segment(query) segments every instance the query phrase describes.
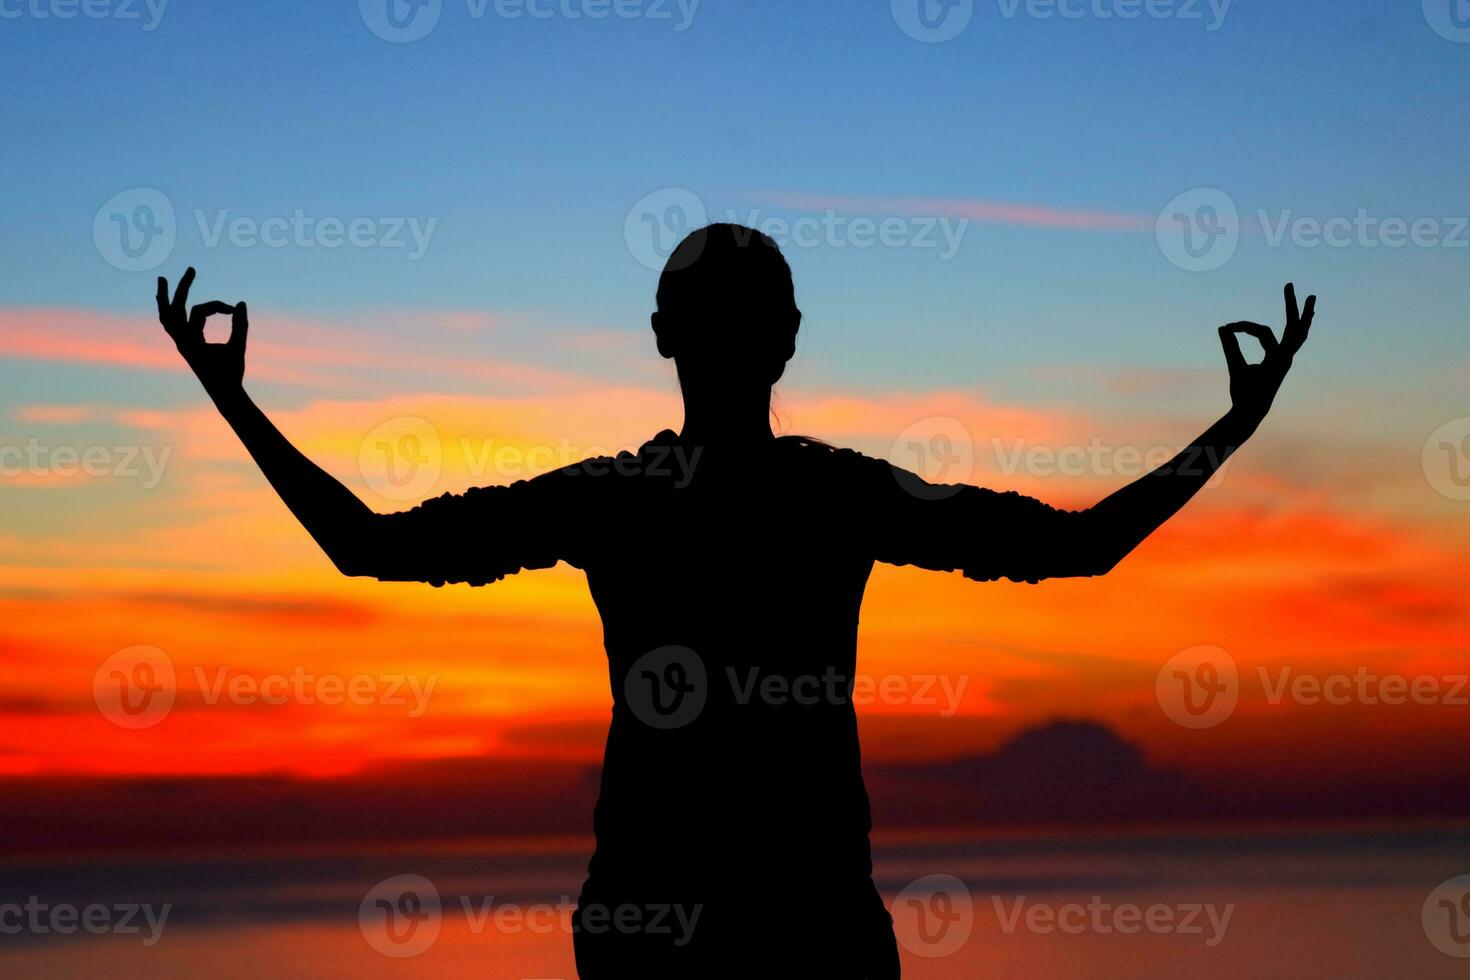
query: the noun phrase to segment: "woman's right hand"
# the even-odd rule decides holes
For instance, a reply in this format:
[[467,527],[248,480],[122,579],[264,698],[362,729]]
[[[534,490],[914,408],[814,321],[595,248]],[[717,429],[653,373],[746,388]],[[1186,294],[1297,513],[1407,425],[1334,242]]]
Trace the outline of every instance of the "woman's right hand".
[[[1286,325],[1280,342],[1269,327],[1251,322],[1236,322],[1220,327],[1219,331],[1229,371],[1229,389],[1232,402],[1231,415],[1250,433],[1263,421],[1297,353],[1306,341],[1314,318],[1316,295],[1308,296],[1305,307],[1299,310],[1293,283],[1284,286]],[[1264,351],[1264,359],[1255,365],[1247,362],[1241,350],[1238,337],[1241,332],[1257,339]]]
[[[214,400],[242,391],[248,323],[246,305],[243,301],[232,306],[216,300],[187,308],[188,293],[195,277],[195,268],[189,267],[181,278],[172,301],[168,296],[168,283],[165,277],[158,277],[157,305],[160,322],[189,366]],[[226,343],[208,343],[204,336],[204,325],[209,315],[232,313],[232,331]]]

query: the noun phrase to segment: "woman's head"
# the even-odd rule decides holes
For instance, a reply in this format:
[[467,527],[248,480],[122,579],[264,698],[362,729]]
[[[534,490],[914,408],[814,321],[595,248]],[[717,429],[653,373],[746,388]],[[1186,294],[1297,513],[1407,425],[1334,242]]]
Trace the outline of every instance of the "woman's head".
[[694,388],[709,394],[758,388],[769,389],[781,376],[794,350],[801,314],[796,305],[791,271],[774,240],[756,230],[734,224],[714,224],[691,233],[674,251],[661,275],[652,322],[660,354],[675,360],[686,398]]

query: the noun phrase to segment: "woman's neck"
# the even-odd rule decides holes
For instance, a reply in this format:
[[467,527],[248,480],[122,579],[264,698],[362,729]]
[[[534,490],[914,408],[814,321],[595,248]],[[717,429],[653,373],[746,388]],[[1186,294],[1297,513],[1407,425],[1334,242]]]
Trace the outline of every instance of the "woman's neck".
[[685,420],[679,438],[687,444],[708,447],[730,447],[735,448],[767,444],[774,439],[770,423],[770,390],[742,399],[725,396],[711,402],[685,397]]

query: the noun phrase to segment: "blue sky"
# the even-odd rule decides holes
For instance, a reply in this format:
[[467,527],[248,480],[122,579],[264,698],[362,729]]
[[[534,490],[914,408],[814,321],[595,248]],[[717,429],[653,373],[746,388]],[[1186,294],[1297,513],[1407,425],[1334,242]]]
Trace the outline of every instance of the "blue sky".
[[[199,268],[195,299],[248,300],[253,317],[246,386],[294,441],[382,510],[363,450],[388,444],[384,424],[421,421],[441,444],[431,492],[517,479],[526,468],[485,467],[462,447],[571,448],[583,456],[632,445],[679,420],[673,371],[656,357],[647,324],[656,282],[637,232],[692,200],[706,217],[848,224],[787,248],[805,317],[797,356],[779,390],[793,430],[890,457],[954,422],[974,465],[957,476],[1073,506],[1098,499],[1140,471],[1111,463],[1125,451],[1182,447],[1229,404],[1216,326],[1241,319],[1281,325],[1283,282],[1320,295],[1315,329],[1262,432],[1112,596],[1033,612],[1074,631],[1057,650],[1115,643],[1121,659],[1153,655],[1139,645],[1247,644],[1288,657],[1349,650],[1358,664],[1410,650],[1430,668],[1463,662],[1464,513],[1470,499],[1470,367],[1464,350],[1470,297],[1470,195],[1464,103],[1470,72],[1470,7],[1459,29],[1447,0],[1351,5],[1321,0],[1236,0],[1217,27],[1204,0],[1152,0],[1153,10],[1201,17],[1100,17],[1135,0],[1064,0],[1081,17],[1040,17],[1008,0],[975,0],[972,20],[948,42],[927,44],[900,26],[922,0],[702,0],[681,32],[675,0],[616,0],[635,13],[658,1],[671,18],[472,17],[464,0],[442,0],[433,31],[399,44],[375,35],[362,11],[387,0],[168,2],[152,30],[142,0],[84,0],[94,12],[140,15],[58,18],[74,0],[0,0],[0,269],[0,452],[35,442],[49,454],[40,472],[0,468],[0,591],[44,579],[60,594],[141,588],[150,575],[200,570],[220,596],[311,593],[330,570],[239,449],[153,319],[154,276]],[[25,661],[18,679],[54,677],[52,650],[69,650],[85,685],[109,640],[79,640],[70,618]],[[1077,474],[1000,464],[999,452],[1021,444],[1042,451],[1103,447],[1110,461]],[[301,213],[316,236],[280,247],[221,231],[220,216],[262,232]],[[174,451],[156,487],[120,472],[126,447]],[[939,220],[968,221],[952,257],[915,239]],[[1362,213],[1377,231],[1313,246],[1310,224],[1351,223]],[[861,246],[856,222],[898,221],[898,245]],[[367,226],[367,244],[327,247],[321,221]],[[59,456],[100,449],[109,466],[80,478]],[[922,620],[939,594],[926,583],[893,607]],[[1378,245],[1389,221],[1429,231],[1419,244]],[[423,254],[380,244],[412,222],[425,231]],[[148,237],[137,262],[124,249],[145,217],[174,236]],[[994,610],[1014,625],[1034,615],[1005,592]],[[1076,705],[1094,702],[1097,677],[1078,677]],[[1015,690],[1035,690],[1030,667],[1010,675]],[[131,634],[146,606],[107,626]],[[41,620],[22,604],[10,620]]]
[[[969,27],[945,44],[907,37],[886,0],[840,3],[702,0],[683,31],[678,3],[630,2],[642,17],[508,19],[445,0],[435,29],[414,43],[388,43],[369,31],[356,3],[167,3],[157,20],[139,0],[136,19],[38,16],[53,0],[4,0],[0,22],[6,233],[0,240],[0,303],[147,314],[153,275],[199,266],[203,293],[250,300],[259,331],[277,314],[349,319],[363,311],[477,310],[619,332],[643,332],[656,275],[633,259],[622,233],[630,207],[660,188],[691,188],[714,217],[821,214],[773,203],[779,195],[861,201],[997,202],[1153,218],[1172,196],[1199,186],[1224,189],[1250,223],[1257,208],[1298,215],[1439,218],[1470,214],[1463,101],[1470,74],[1470,45],[1441,38],[1417,3],[1351,6],[1319,0],[1232,3],[1218,26],[1209,4],[1161,3],[1171,17],[1101,18],[1118,0],[1072,0],[1081,17],[1006,16],[1009,0],[977,1]],[[1057,396],[1034,376],[1044,366],[1219,368],[1211,326],[1240,318],[1279,322],[1279,285],[1289,277],[1319,294],[1334,343],[1313,346],[1319,370],[1302,385],[1394,383],[1461,364],[1470,248],[1269,247],[1248,229],[1233,259],[1212,272],[1186,272],[1166,262],[1151,229],[1088,230],[974,221],[952,260],[915,248],[789,248],[808,329],[792,381],[874,388],[979,385],[1018,400]],[[426,252],[412,261],[403,249],[206,246],[196,216],[287,217],[299,209],[314,217],[434,220]],[[157,270],[122,271],[102,260],[90,234],[94,215],[112,195],[138,186],[161,190],[178,212],[178,244]]]

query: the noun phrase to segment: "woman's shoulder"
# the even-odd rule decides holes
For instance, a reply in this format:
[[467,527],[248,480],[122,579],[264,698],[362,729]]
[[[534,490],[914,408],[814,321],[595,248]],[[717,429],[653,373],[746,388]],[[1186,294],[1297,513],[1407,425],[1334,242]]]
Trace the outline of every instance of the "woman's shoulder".
[[890,476],[891,464],[885,460],[869,456],[855,449],[837,446],[813,437],[802,435],[788,435],[776,438],[777,446],[797,463],[836,477],[852,480]]

